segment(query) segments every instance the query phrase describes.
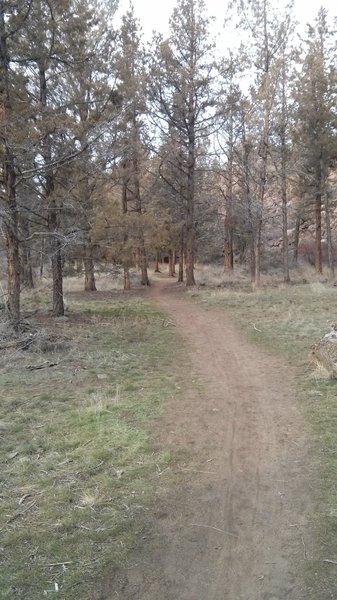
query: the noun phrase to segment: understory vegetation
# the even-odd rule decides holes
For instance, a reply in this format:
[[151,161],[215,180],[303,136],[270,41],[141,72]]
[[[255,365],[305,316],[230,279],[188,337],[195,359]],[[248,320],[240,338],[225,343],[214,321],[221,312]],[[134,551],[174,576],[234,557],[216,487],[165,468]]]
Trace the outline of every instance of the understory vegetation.
[[[182,347],[178,334],[168,327],[163,316],[138,297],[112,293],[100,300],[91,300],[75,293],[69,295],[67,317],[56,321],[42,308],[44,296],[27,294],[24,300],[26,335],[35,341],[30,345],[14,344],[12,335],[7,348],[2,348],[0,383],[1,394],[0,411],[1,502],[0,520],[1,544],[0,597],[4,599],[20,598],[30,600],[56,595],[65,600],[94,598],[97,591],[97,581],[102,581],[126,556],[142,529],[142,523],[153,502],[158,501],[160,490],[170,479],[170,465],[176,460],[175,451],[157,450],[149,435],[149,423],[160,415],[163,402],[179,392],[179,382],[172,369]],[[1,322],[3,342],[6,324]],[[31,312],[37,304],[40,311]]]
[[[222,287],[202,288],[189,293],[191,298],[206,307],[224,310],[231,315],[251,341],[273,353],[281,355],[297,368],[298,393],[303,411],[311,425],[314,435],[313,442],[318,453],[320,466],[318,490],[308,490],[308,493],[314,493],[319,496],[320,514],[312,515],[311,524],[314,530],[315,546],[304,550],[306,558],[304,564],[308,587],[308,600],[326,600],[337,597],[337,580],[336,576],[337,554],[336,540],[337,528],[337,492],[336,483],[337,461],[337,414],[336,410],[337,384],[336,380],[328,378],[328,374],[309,362],[310,347],[329,331],[331,324],[335,322],[337,291],[335,287],[318,282],[286,286],[268,281],[268,285],[256,291],[252,291],[252,286],[232,277],[215,278],[214,271],[211,280],[214,287],[216,283]],[[210,276],[204,273],[203,281],[210,281]]]

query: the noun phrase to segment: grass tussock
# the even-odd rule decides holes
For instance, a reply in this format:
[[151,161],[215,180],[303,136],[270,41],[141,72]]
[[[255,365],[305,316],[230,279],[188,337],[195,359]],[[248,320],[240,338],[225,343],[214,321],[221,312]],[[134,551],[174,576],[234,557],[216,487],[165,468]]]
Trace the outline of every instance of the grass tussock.
[[[51,595],[65,600],[94,598],[98,581],[127,555],[142,527],[142,517],[156,498],[159,475],[172,461],[172,455],[154,450],[148,433],[149,421],[159,414],[165,400],[178,392],[178,384],[173,373],[173,357],[180,356],[176,332],[163,327],[162,316],[139,299],[126,296],[124,300],[110,301],[108,305],[94,301],[77,301],[69,305],[68,320],[49,323],[45,315],[35,315],[34,319],[42,319],[43,332],[54,328],[56,338],[67,340],[67,344],[38,347],[34,353],[13,348],[0,374],[1,401],[0,406],[1,505],[0,518],[1,541],[0,596],[4,599],[22,598],[32,600]],[[32,304],[28,297],[25,309]],[[170,477],[168,468],[165,477]]]
[[337,581],[336,577],[337,549],[336,539],[337,531],[337,487],[336,483],[337,461],[337,413],[336,408],[337,382],[328,378],[327,372],[309,362],[310,346],[319,340],[330,328],[330,322],[336,322],[337,310],[337,289],[316,281],[305,284],[292,286],[277,285],[271,288],[264,288],[255,292],[236,289],[215,289],[195,290],[189,293],[193,299],[209,307],[226,310],[251,340],[272,352],[282,355],[298,368],[298,392],[304,412],[311,424],[320,456],[321,474],[320,504],[321,512],[317,515],[313,515],[313,525],[318,537],[314,560],[304,562],[308,587],[308,600],[326,600],[337,597]]

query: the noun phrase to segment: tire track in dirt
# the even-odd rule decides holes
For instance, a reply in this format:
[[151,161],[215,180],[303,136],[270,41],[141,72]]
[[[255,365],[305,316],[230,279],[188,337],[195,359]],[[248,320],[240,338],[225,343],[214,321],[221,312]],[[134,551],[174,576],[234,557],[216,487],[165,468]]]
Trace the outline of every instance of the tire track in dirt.
[[154,518],[143,546],[130,560],[129,567],[108,584],[101,598],[117,598],[147,600],[304,600],[306,596],[300,576],[304,560],[310,553],[310,527],[307,518],[314,509],[311,488],[313,481],[313,464],[306,427],[296,405],[294,397],[294,374],[290,366],[250,345],[235,329],[226,315],[204,309],[188,302],[175,287],[159,280],[149,292],[149,297],[166,312],[189,342],[193,372],[186,375],[203,383],[201,391],[194,385],[184,399],[174,400],[168,405],[166,415],[155,426],[158,445],[190,448],[193,458],[179,487],[169,493]]

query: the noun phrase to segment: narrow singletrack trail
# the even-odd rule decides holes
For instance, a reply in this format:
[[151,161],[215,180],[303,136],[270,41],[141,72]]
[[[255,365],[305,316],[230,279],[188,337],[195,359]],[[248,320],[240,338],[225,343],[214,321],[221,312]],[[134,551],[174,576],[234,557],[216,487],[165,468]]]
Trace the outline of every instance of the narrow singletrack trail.
[[126,569],[108,584],[102,598],[148,600],[306,600],[302,577],[303,561],[311,557],[310,516],[314,508],[314,469],[307,428],[294,399],[295,375],[290,366],[277,357],[268,355],[245,340],[224,313],[205,309],[188,301],[178,286],[159,279],[149,291],[147,297],[163,310],[186,339],[189,350],[185,380],[193,382],[188,394],[169,403],[165,416],[155,425],[156,438],[163,447],[188,448],[191,458],[175,489],[167,491],[166,499],[154,514],[152,523],[139,551],[132,556]]

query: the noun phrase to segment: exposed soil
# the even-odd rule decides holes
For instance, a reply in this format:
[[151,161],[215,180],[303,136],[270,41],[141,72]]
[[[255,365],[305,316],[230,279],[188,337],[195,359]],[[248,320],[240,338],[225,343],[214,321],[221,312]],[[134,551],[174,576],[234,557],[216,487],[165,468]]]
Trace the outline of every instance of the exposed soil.
[[187,339],[191,355],[192,373],[189,366],[186,376],[193,383],[188,394],[169,403],[165,416],[155,424],[155,434],[158,445],[187,448],[191,457],[185,467],[180,465],[177,484],[155,508],[140,546],[130,559],[128,565],[109,580],[100,598],[135,600],[303,600],[307,598],[303,582],[303,561],[312,557],[309,520],[314,508],[314,470],[307,430],[294,398],[295,374],[289,365],[248,343],[223,312],[209,311],[189,302],[177,285],[158,280],[147,294],[165,313]]

